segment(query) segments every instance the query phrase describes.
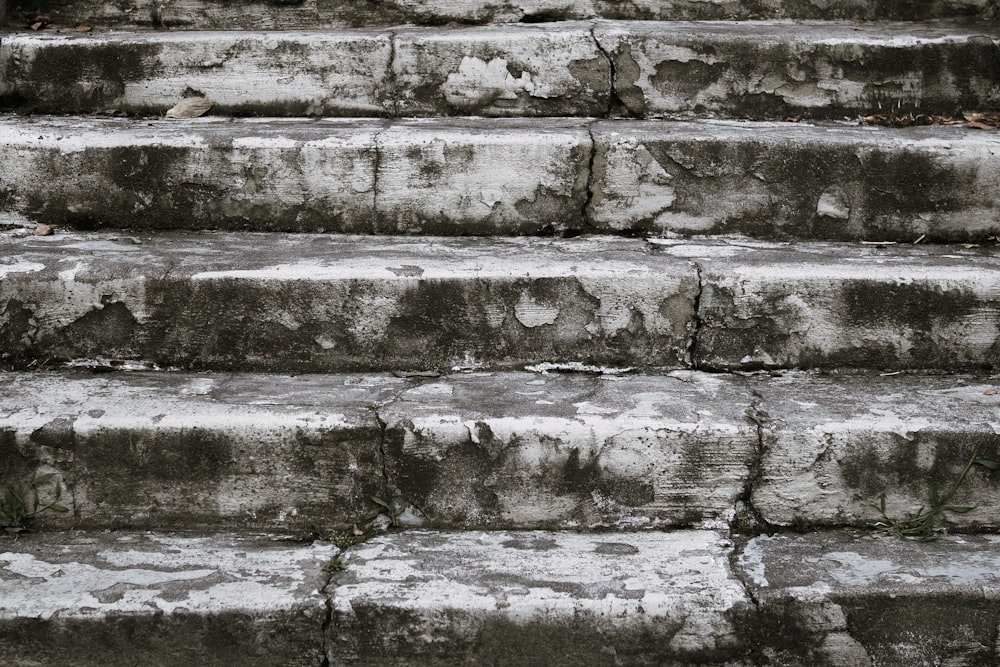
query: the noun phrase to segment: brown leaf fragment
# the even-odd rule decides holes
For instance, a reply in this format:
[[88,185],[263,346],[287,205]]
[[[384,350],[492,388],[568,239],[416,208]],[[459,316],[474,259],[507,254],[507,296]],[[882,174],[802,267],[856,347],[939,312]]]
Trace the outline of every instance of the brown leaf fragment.
[[976,121],[967,122],[964,126],[968,128],[972,129],[989,130],[994,128],[986,123]]
[[93,30],[92,26],[82,24],[75,27],[75,32],[80,33],[84,33],[89,32]]
[[212,100],[206,97],[188,97],[183,99],[165,113],[165,118],[180,119],[195,118],[203,115],[215,104]]
[[965,243],[967,244],[962,244],[962,247],[966,249],[971,249],[980,248],[981,246],[980,244],[970,243]]
[[994,127],[1000,127],[1000,112],[970,112],[966,113],[963,113],[963,118],[970,123],[980,123]]
[[36,31],[41,29],[45,27],[45,23],[41,22],[35,22],[30,25],[30,29]]
[[48,236],[53,235],[54,229],[52,226],[40,223],[35,226],[35,227],[32,233],[35,236]]
[[921,244],[926,238],[926,234],[922,234],[911,243],[914,245]]
[[984,395],[995,395],[1000,394],[1000,390],[996,389],[988,389],[984,391]]
[[353,535],[358,536],[364,535],[364,531],[357,526],[357,524],[353,524],[352,529],[352,531]]

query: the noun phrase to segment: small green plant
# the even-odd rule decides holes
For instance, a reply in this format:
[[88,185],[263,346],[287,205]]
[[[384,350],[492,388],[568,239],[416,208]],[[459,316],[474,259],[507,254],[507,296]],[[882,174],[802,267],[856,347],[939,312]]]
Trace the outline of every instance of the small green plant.
[[382,508],[387,516],[389,517],[391,526],[394,527],[399,527],[398,517],[403,513],[404,509],[396,505],[394,501],[387,501],[372,495],[371,500]]
[[970,459],[957,479],[944,494],[939,494],[936,484],[930,481],[928,492],[928,507],[921,506],[916,513],[903,518],[893,518],[886,514],[886,493],[880,494],[880,501],[876,508],[883,518],[872,526],[879,532],[907,541],[933,541],[945,530],[945,513],[963,514],[975,509],[975,506],[953,505],[950,502],[965,480],[973,465],[979,465],[993,471],[1000,469],[1000,461],[979,459],[981,445],[977,445]]
[[40,489],[50,484],[56,476],[55,472],[40,475],[36,474],[28,482],[11,482],[4,485],[2,501],[0,499],[0,526],[8,532],[17,533],[27,530],[29,523],[44,512],[69,512],[68,508],[61,504],[62,487],[59,481],[55,480],[54,499],[50,502],[42,503]]
[[324,567],[324,570],[329,573],[341,572],[347,570],[347,564],[340,555],[338,555],[331,558]]

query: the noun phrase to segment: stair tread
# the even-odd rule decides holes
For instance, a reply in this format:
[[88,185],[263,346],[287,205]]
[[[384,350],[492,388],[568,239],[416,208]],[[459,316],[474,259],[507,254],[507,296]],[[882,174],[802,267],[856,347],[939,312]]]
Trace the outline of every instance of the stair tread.
[[[883,107],[921,108],[927,113],[990,107],[997,82],[997,28],[991,24],[887,22],[879,23],[762,21],[730,22],[573,21],[542,24],[451,28],[403,27],[394,30],[129,32],[66,34],[14,33],[4,39],[3,53],[7,68],[4,89],[8,105],[32,111],[89,112],[113,109],[144,113],[158,113],[175,104],[186,90],[198,91],[215,101],[218,112],[242,115],[438,116],[443,115],[528,116],[594,116],[614,113],[648,118],[689,111],[739,117],[779,118],[796,113],[828,118],[874,112]],[[290,72],[285,59],[295,53],[296,68]],[[615,111],[612,92],[624,108]],[[124,67],[108,53],[120,54]]]
[[[38,468],[58,474],[66,486],[71,515],[46,514],[42,524],[57,527],[231,527],[292,532],[315,525],[348,526],[366,521],[377,511],[372,496],[397,498],[406,525],[477,528],[660,528],[680,525],[718,527],[743,521],[750,502],[760,520],[775,526],[868,526],[881,519],[877,506],[884,492],[888,513],[901,517],[927,502],[929,480],[944,489],[971,458],[997,459],[993,411],[1000,407],[997,376],[917,374],[726,374],[691,372],[612,375],[614,368],[587,373],[477,372],[431,377],[393,374],[305,375],[43,372],[0,374],[0,431],[9,435],[12,479]],[[994,526],[999,507],[988,470],[972,469],[953,503],[977,506],[975,511],[946,517],[966,530]]]
[[82,117],[22,117],[0,116],[0,158],[8,163],[9,209],[42,223],[146,229],[195,228],[443,234],[537,234],[579,229],[601,232],[747,233],[760,237],[855,240],[982,242],[996,231],[1000,133],[944,125],[898,128],[815,122],[651,121],[546,118],[520,119],[447,118],[398,120],[265,118],[259,119],[132,120]]
[[[494,658],[500,649],[508,659],[551,664],[607,664],[609,655],[641,665],[669,659],[679,664],[750,664],[761,651],[778,660],[819,664],[896,664],[915,659],[970,658],[985,663],[996,656],[992,638],[1000,609],[991,591],[999,585],[1000,539],[995,536],[951,536],[930,544],[830,533],[753,538],[740,546],[715,531],[687,531],[587,534],[560,532],[466,532],[406,531],[379,536],[341,552],[342,572],[326,573],[323,568],[337,551],[331,545],[272,542],[253,536],[83,532],[35,534],[0,543],[0,625],[6,636],[0,655],[15,665],[26,656],[58,665],[71,653],[76,664],[106,664],[109,649],[122,659],[194,660],[201,664],[230,664],[234,658],[250,664],[316,664],[320,658],[353,664],[461,664]],[[977,622],[953,610],[975,605]]]

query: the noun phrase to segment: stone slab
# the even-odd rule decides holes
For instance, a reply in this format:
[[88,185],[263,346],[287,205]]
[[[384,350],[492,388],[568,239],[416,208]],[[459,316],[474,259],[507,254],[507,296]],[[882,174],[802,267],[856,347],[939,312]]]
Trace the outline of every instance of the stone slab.
[[379,418],[386,426],[385,454],[388,482],[398,504],[413,511],[419,524],[440,527],[622,529],[662,528],[668,526],[727,526],[748,481],[758,446],[756,427],[744,414],[753,400],[741,378],[683,372],[660,376],[602,376],[518,373],[457,375],[426,382],[401,392],[396,400],[379,409]]
[[214,100],[213,113],[226,115],[313,116],[382,116],[392,107],[385,97],[393,46],[388,34],[376,31],[289,31],[271,32],[209,31],[169,32],[15,33],[4,38],[0,51],[5,74],[0,90],[0,106],[42,113],[80,113],[116,111],[159,115],[193,93]]
[[18,667],[75,664],[89,667],[108,664],[289,665],[318,665],[323,658],[323,626],[329,615],[323,590],[328,575],[322,569],[335,550],[329,545],[298,545],[270,541],[265,537],[224,535],[206,537],[143,533],[55,533],[0,540],[0,662]]
[[588,195],[589,162],[593,150],[586,122],[567,119],[552,121],[509,119],[505,121],[480,119],[444,120],[396,121],[378,136],[379,155],[376,200],[379,233],[466,234],[549,234],[583,227],[583,211]]
[[[0,460],[0,478],[6,483],[25,480],[35,473],[55,473],[66,490],[62,503],[70,509],[70,514],[45,513],[36,524],[48,527],[191,529],[207,528],[256,529],[292,533],[316,527],[348,527],[378,513],[370,497],[384,494],[382,430],[372,407],[402,388],[404,381],[393,377],[322,376],[201,375],[158,373],[76,374],[38,372],[29,374],[0,373]],[[43,489],[43,498],[52,498],[53,487]]]
[[994,247],[834,244],[829,243],[783,244],[738,240],[702,244],[662,240],[655,243],[665,253],[690,259],[699,267],[703,288],[699,302],[699,328],[692,354],[697,369],[730,369],[851,367],[884,370],[918,369],[975,370],[994,367],[1000,360],[996,341],[1000,332],[1000,276]]
[[923,664],[992,665],[999,659],[995,641],[1000,612],[997,595],[1000,584],[1000,539],[995,536],[954,536],[931,543],[910,543],[892,539],[854,538],[842,533],[822,533],[813,535],[761,537],[752,539],[739,556],[736,567],[759,607],[758,649],[770,656],[774,664],[897,666]]
[[185,121],[133,121],[117,119],[7,117],[0,124],[0,160],[11,166],[4,181],[7,209],[39,222],[88,229],[107,227],[150,229],[182,228],[275,231],[454,234],[539,234],[581,228],[592,144],[585,122],[568,120],[559,124],[526,120],[444,119],[422,121],[243,119],[204,118]]
[[510,664],[586,665],[718,664],[740,654],[741,641],[736,629],[750,605],[741,584],[732,576],[727,559],[731,544],[716,533],[705,531],[629,534],[585,534],[538,532],[439,533],[409,531],[376,539],[347,551],[347,570],[334,576],[329,648],[331,665],[455,665],[503,662]]
[[103,227],[238,229],[250,228],[259,231],[375,231],[375,188],[379,121],[324,120],[312,121],[281,119],[229,121],[220,117],[190,120],[141,122],[104,118],[7,118],[0,125],[0,159],[9,167],[4,180],[5,208],[46,224],[91,229]]
[[592,25],[585,22],[547,24],[446,29],[432,28],[401,29],[395,32],[393,70],[397,116],[467,115],[504,116],[595,116],[607,113],[611,89],[611,65],[591,35]]
[[587,221],[596,229],[661,234],[699,234],[740,233],[759,238],[793,238],[819,240],[913,241],[923,235],[926,242],[983,242],[1000,231],[996,193],[1000,188],[1000,134],[947,126],[894,129],[837,124],[712,121],[705,122],[603,121],[590,126],[596,148]]
[[1000,55],[996,26],[988,22],[956,26],[941,24],[759,21],[743,22],[598,22],[594,33],[603,50],[612,58],[615,72],[614,91],[629,116],[642,117],[688,114],[779,120],[787,116],[836,117],[863,115],[900,108],[928,113],[952,113],[957,109],[987,109],[996,106]]
[[61,233],[53,236],[7,235],[0,243],[0,334],[5,364],[21,367],[48,360],[104,357],[188,368],[274,371],[443,370],[458,366],[515,367],[552,360],[615,366],[686,366],[699,281],[689,260],[653,255],[642,241],[599,237],[575,239],[407,239],[318,235],[161,233],[149,236]]
[[80,24],[116,27],[150,27],[192,30],[264,29],[269,30],[387,26],[411,23],[420,25],[510,23],[524,23],[595,18],[653,20],[715,20],[791,18],[795,19],[914,20],[948,17],[991,17],[997,15],[994,0],[912,0],[904,4],[894,0],[841,0],[833,4],[825,0],[662,0],[573,0],[329,0],[306,0],[293,4],[224,0],[116,0],[112,4],[103,0],[52,0],[44,3],[11,2],[11,25],[28,25],[30,19],[40,14],[50,17],[56,27],[73,27]]
[[[754,508],[771,524],[786,526],[845,525],[870,526],[884,519],[879,511],[880,496],[885,494],[887,515],[901,520],[931,506],[929,495],[933,485],[942,495],[957,482],[971,459],[1000,460],[997,436],[1000,431],[1000,401],[994,376],[934,376],[822,375],[787,373],[777,378],[753,378],[750,382],[760,399],[755,408],[762,417],[763,454],[752,497]],[[974,464],[949,505],[975,507],[970,513],[944,513],[942,520],[966,530],[995,529],[1000,523],[1000,501],[997,497],[998,474]]]

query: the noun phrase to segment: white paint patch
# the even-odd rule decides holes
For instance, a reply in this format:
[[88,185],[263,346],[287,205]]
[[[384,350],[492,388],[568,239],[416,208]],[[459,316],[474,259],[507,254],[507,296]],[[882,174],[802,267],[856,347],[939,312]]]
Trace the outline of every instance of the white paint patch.
[[521,324],[529,328],[553,324],[558,317],[560,310],[558,306],[542,303],[531,296],[528,290],[523,290],[520,298],[514,309],[516,317]]
[[507,100],[517,100],[520,94],[531,94],[535,89],[531,74],[525,71],[517,78],[509,71],[507,59],[501,58],[494,58],[487,62],[475,57],[464,56],[457,72],[449,74],[441,89],[449,105],[457,107],[478,107],[492,102],[498,99]]
[[45,269],[45,265],[36,262],[17,261],[10,263],[0,263],[0,279],[8,275],[20,273],[31,273],[41,271]]

